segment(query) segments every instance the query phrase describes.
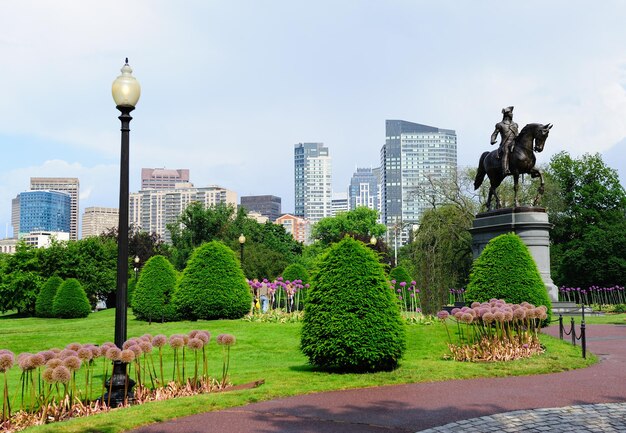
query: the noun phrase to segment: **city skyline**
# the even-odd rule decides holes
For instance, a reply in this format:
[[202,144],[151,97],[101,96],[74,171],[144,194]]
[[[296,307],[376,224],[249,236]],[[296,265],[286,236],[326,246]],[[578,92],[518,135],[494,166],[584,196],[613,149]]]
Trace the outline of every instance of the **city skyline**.
[[[483,151],[490,150],[489,137],[503,107],[514,105],[516,123],[549,122],[555,125],[537,164],[546,164],[554,153],[565,149],[574,156],[601,151],[608,165],[619,170],[623,185],[626,173],[626,68],[624,64],[626,30],[621,22],[626,5],[612,0],[590,6],[583,1],[527,2],[523,4],[402,1],[376,3],[319,1],[308,5],[281,1],[186,2],[182,5],[150,2],[88,4],[62,0],[53,4],[31,1],[0,4],[0,46],[9,64],[0,74],[7,86],[0,109],[0,141],[3,151],[0,167],[0,229],[11,224],[11,199],[28,188],[29,177],[77,177],[81,181],[80,214],[90,206],[116,207],[118,199],[119,157],[119,120],[109,89],[127,55],[144,93],[132,117],[130,143],[131,192],[140,189],[140,167],[189,167],[196,186],[218,185],[243,195],[275,195],[282,198],[283,212],[294,212],[292,145],[301,142],[324,142],[333,156],[333,191],[345,191],[356,167],[377,167],[387,119],[398,119],[455,130],[458,138],[458,165],[474,167]],[[124,32],[113,32],[107,22],[117,22]]]

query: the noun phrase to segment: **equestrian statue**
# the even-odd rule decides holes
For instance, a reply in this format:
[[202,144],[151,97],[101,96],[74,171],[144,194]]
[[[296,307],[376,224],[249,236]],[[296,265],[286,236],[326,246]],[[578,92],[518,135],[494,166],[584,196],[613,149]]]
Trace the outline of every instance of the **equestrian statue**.
[[537,205],[544,191],[544,180],[541,172],[535,168],[536,158],[534,152],[542,152],[550,130],[553,124],[528,123],[518,134],[518,125],[513,120],[513,106],[502,108],[503,120],[496,125],[490,141],[492,145],[496,143],[499,134],[501,138],[499,148],[490,152],[485,152],[481,155],[474,184],[475,190],[480,187],[485,177],[488,176],[490,183],[489,193],[486,205],[488,210],[492,210],[492,201],[495,197],[495,209],[499,209],[501,205],[496,190],[507,176],[512,175],[514,182],[514,206],[519,208],[518,194],[518,183],[520,174],[530,174],[532,178],[540,178],[540,184],[537,194],[533,201],[533,206]]

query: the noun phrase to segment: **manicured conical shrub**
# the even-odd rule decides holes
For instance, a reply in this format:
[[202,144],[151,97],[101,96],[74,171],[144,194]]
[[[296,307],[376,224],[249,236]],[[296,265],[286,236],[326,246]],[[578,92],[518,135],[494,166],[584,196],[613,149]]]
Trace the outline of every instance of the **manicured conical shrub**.
[[251,310],[252,300],[249,286],[234,252],[221,242],[212,241],[197,248],[193,253],[183,273],[173,297],[173,302],[177,312],[182,319],[194,320],[201,319],[209,320],[216,319],[237,319],[242,317]]
[[513,233],[496,236],[487,244],[481,254],[473,263],[469,281],[465,295],[465,300],[468,305],[475,301],[485,302],[491,299],[502,299],[510,303],[528,302],[536,306],[545,305],[547,309],[549,322],[551,314],[551,303],[547,291],[536,264],[527,247],[519,236]]
[[324,369],[343,372],[366,372],[392,369],[396,367],[405,349],[406,339],[405,328],[398,307],[382,266],[376,254],[359,241],[347,237],[331,247],[321,260],[306,301],[300,348],[312,364]]
[[64,318],[83,318],[88,316],[91,311],[91,307],[83,287],[77,279],[71,278],[63,282],[58,289],[53,301],[53,312],[55,317]]
[[155,255],[146,262],[142,270],[134,290],[131,304],[134,315],[139,320],[149,321],[156,320],[172,321],[176,319],[175,309],[171,302],[171,298],[177,282],[177,277],[176,272],[172,264],[163,256],[159,255]]
[[405,282],[408,286],[412,282],[413,278],[409,274],[407,270],[402,266],[397,266],[391,270],[389,276],[390,280],[395,281],[397,286],[401,282]]
[[51,277],[45,282],[36,299],[35,314],[38,317],[54,317],[53,302],[58,289],[64,281],[56,275]]

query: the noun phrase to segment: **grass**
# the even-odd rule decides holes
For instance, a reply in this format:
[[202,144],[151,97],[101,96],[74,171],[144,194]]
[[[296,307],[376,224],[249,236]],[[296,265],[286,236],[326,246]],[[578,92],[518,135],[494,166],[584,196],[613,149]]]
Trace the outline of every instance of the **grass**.
[[[211,394],[152,403],[85,418],[76,419],[60,424],[32,427],[26,432],[96,432],[111,433],[123,431],[145,424],[202,412],[221,409],[274,398],[324,391],[408,383],[482,377],[496,377],[550,373],[584,367],[595,362],[595,357],[581,358],[580,348],[544,335],[540,338],[548,351],[534,358],[503,363],[462,363],[442,359],[447,350],[445,329],[440,324],[407,326],[407,350],[399,368],[394,371],[371,374],[329,374],[313,369],[299,350],[300,323],[269,323],[238,321],[207,321],[146,324],[132,319],[129,313],[128,336],[185,333],[193,329],[205,329],[211,331],[214,340],[219,333],[231,333],[237,337],[237,344],[232,348],[230,369],[232,382],[238,384],[264,379],[266,384],[254,389]],[[34,352],[55,347],[63,347],[70,342],[101,343],[112,340],[114,327],[114,309],[91,314],[87,319],[72,319],[68,320],[0,317],[0,347],[16,352]],[[221,350],[213,340],[210,344],[210,373],[218,377],[221,372]],[[20,369],[13,368],[11,382],[16,384]]]

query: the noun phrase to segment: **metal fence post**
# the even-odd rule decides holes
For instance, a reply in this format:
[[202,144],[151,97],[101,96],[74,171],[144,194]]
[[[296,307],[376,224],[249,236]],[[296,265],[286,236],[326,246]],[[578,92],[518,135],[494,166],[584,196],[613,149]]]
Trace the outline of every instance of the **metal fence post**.
[[581,333],[581,338],[582,356],[585,360],[586,358],[586,328],[584,320],[581,323],[580,331]]
[[575,321],[573,317],[571,319],[571,328],[570,333],[571,331],[571,337],[572,343],[575,347],[576,345],[576,338],[575,325]]
[[560,340],[563,340],[563,317],[560,313],[559,318],[559,334]]

